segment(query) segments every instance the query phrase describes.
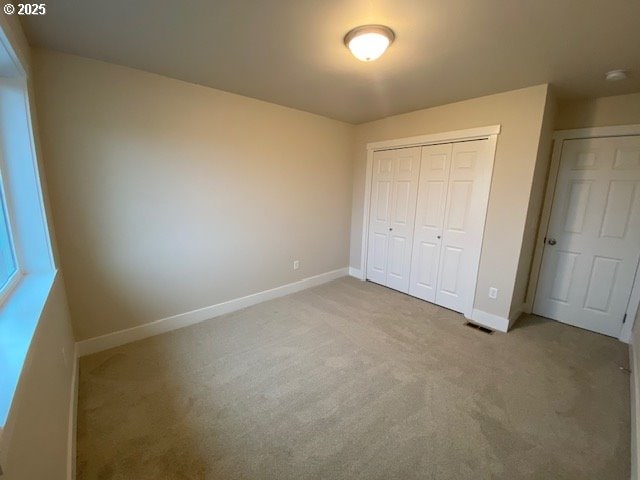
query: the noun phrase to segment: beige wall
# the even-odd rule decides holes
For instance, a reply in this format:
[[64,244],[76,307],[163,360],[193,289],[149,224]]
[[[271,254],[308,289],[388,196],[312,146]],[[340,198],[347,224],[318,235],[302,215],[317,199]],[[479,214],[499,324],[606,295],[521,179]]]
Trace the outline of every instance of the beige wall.
[[[69,419],[71,403],[71,387],[74,364],[74,338],[67,307],[64,283],[59,273],[47,300],[29,349],[27,359],[23,368],[7,422],[0,443],[0,463],[4,471],[3,480],[39,480],[43,479],[62,480],[67,478],[69,438]],[[25,69],[30,72],[30,50],[16,17],[0,16],[0,25],[7,33],[12,46],[16,51]],[[32,119],[38,145],[36,114],[32,106]],[[44,188],[46,181],[41,168],[41,178]]]
[[557,111],[557,103],[553,91],[549,88],[541,129],[536,164],[523,236],[521,252],[517,271],[513,297],[509,317],[515,321],[522,312],[530,310],[533,298],[527,298],[527,294],[532,297],[535,291],[530,288],[529,282],[536,282],[538,268],[534,269],[536,274],[531,277],[534,252],[546,188],[551,158],[551,151]]
[[[307,113],[115,65],[47,51],[33,51],[37,106],[40,114],[41,137],[62,266],[65,273],[70,309],[79,341],[251,294],[347,266],[351,201],[352,168],[351,147],[353,126]],[[292,271],[293,259],[301,260],[299,271]]]
[[4,472],[2,480],[63,480],[67,477],[69,438],[69,410],[72,403],[71,379],[74,367],[74,343],[62,279],[58,278],[55,282],[35,333],[13,402],[6,430],[3,434],[1,458]]
[[605,97],[595,99],[579,100],[560,102],[556,123],[556,129],[571,129],[589,127],[620,125],[640,124],[640,93],[633,94]]
[[[548,89],[547,84],[422,110],[356,126],[355,153],[350,263],[353,268],[361,268],[360,264],[364,185],[366,162],[366,144],[370,142],[498,124],[503,125],[498,141],[479,272],[475,308],[503,317],[509,315],[533,177],[539,145],[540,134]],[[497,300],[489,299],[487,293],[490,286],[500,289]]]

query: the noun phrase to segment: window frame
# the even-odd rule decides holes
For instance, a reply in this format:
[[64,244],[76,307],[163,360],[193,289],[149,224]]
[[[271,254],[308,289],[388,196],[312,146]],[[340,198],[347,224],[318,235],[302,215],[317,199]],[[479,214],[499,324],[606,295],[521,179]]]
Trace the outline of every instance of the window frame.
[[11,209],[11,202],[6,192],[7,188],[5,178],[6,167],[3,154],[0,154],[0,201],[4,207],[4,220],[7,226],[10,246],[15,264],[15,270],[4,284],[0,285],[0,307],[4,304],[20,282],[24,275],[22,267],[22,263],[18,253],[14,236],[15,227],[14,222],[14,214]]
[[28,58],[17,53],[12,43],[12,29],[0,15],[0,187],[2,198],[5,202],[5,214],[15,261],[16,270],[0,291],[0,462],[10,440],[14,420],[12,416],[13,402],[23,370],[28,368],[28,357],[32,341],[58,273],[52,242],[52,226],[48,217],[38,144]]

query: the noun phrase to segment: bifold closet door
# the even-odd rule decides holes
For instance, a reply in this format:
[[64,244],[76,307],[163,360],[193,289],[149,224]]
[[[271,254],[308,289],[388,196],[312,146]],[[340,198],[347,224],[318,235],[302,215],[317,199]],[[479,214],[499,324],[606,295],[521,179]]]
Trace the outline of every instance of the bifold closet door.
[[423,147],[417,213],[411,271],[410,294],[461,313],[470,313],[473,306],[484,224],[490,187],[492,160],[489,155],[489,140],[479,140],[445,145]]
[[409,289],[410,270],[420,163],[421,147],[374,152],[373,171],[367,261],[367,278],[372,281],[406,293]]
[[479,140],[453,144],[447,201],[443,228],[441,253],[436,303],[452,310],[471,313],[473,306],[485,219],[490,189],[492,162],[489,153],[489,140]]
[[421,163],[412,258],[409,293],[414,296],[435,303],[436,297],[440,255],[451,159],[453,144],[443,144],[423,147],[421,154]]

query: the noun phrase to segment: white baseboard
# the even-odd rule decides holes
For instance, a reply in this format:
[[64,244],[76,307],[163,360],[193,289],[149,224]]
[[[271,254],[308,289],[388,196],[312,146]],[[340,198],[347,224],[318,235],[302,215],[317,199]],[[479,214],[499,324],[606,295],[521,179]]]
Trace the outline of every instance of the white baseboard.
[[506,333],[508,331],[510,320],[502,317],[479,310],[473,308],[471,319],[473,322],[489,328],[493,330],[501,331]]
[[634,348],[634,346],[631,342],[629,345],[630,381],[630,396],[631,406],[630,410],[631,436],[631,480],[638,480],[640,472],[640,458],[638,450],[640,446],[640,432],[638,429],[638,416],[640,408],[640,380],[639,376],[640,358],[636,358],[640,352],[637,352],[638,348]]
[[81,341],[77,343],[78,353],[80,357],[115,347],[198,323],[222,315],[229,313],[269,300],[310,288],[348,275],[349,271],[347,267],[310,277],[299,281],[214,305],[184,313],[154,321],[149,323]]
[[353,267],[349,267],[349,276],[351,276],[357,278],[364,281],[363,272],[361,269],[357,269]]
[[77,406],[79,377],[79,368],[78,345],[76,344],[73,354],[74,369],[72,375],[70,398],[69,413],[67,447],[67,480],[74,480],[76,477],[76,443],[77,421]]

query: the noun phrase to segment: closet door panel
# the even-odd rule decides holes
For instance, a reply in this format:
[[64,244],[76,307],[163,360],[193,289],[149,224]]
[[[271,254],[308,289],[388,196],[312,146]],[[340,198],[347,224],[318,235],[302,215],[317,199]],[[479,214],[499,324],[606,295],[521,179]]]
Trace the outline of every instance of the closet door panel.
[[389,227],[391,216],[394,164],[395,160],[392,152],[374,152],[373,171],[369,228],[369,236],[367,254],[367,278],[371,281],[385,285],[387,274],[387,261],[389,238]]
[[453,143],[448,193],[443,223],[441,257],[438,273],[438,282],[435,303],[459,312],[471,312],[474,295],[486,206],[490,184],[490,161],[487,140]]
[[439,279],[440,291],[453,295],[458,295],[459,291],[459,287],[458,283],[459,279],[459,274],[463,253],[463,249],[448,245],[443,248],[442,254],[442,269],[440,273],[441,277]]
[[420,147],[394,150],[396,156],[392,197],[392,208],[389,229],[390,238],[389,243],[387,282],[387,286],[406,293],[409,291],[410,272],[416,209],[416,204],[420,166]]
[[371,264],[371,273],[380,272],[383,276],[386,271],[386,254],[388,250],[388,237],[386,234],[374,233],[372,241]]
[[421,154],[421,165],[413,243],[413,252],[411,266],[410,286],[409,293],[417,297],[431,302],[435,302],[439,263],[441,252],[441,239],[445,210],[451,159],[452,144],[446,144],[423,147]]
[[415,220],[415,208],[420,162],[420,148],[413,148],[374,152],[367,262],[367,278],[372,281],[408,293],[408,288],[412,243],[412,236]]

